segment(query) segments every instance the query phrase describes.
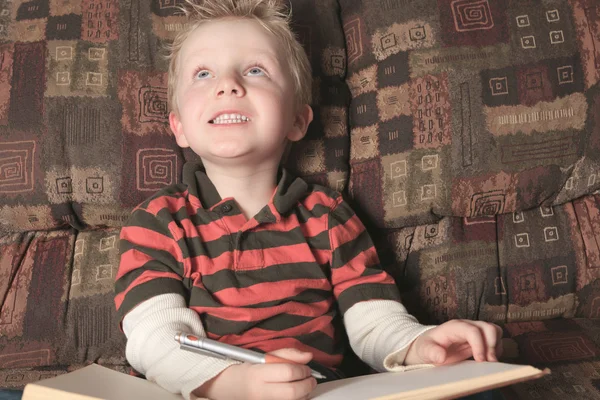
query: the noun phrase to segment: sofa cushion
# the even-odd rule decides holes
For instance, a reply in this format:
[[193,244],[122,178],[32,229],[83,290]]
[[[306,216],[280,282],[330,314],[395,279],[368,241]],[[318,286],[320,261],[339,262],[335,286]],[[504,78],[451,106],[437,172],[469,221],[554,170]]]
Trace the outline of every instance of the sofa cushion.
[[561,204],[598,190],[600,185],[600,72],[598,65],[600,38],[600,21],[597,3],[585,0],[544,2],[445,0],[340,0],[343,27],[346,35],[348,64],[347,82],[352,95],[350,111],[351,142],[350,157],[350,193],[375,226],[392,228],[433,223],[441,216],[481,217]]
[[0,375],[10,388],[21,386],[32,380],[37,380],[54,370],[60,371],[68,366],[82,365],[93,362],[115,366],[127,366],[125,358],[125,335],[119,330],[114,303],[114,280],[118,264],[118,229],[111,229],[83,232],[70,230],[18,233],[0,236],[0,297],[3,301],[0,316]]
[[376,235],[381,241],[378,245],[384,266],[395,279],[402,293],[403,304],[424,323],[437,323],[456,318],[465,318],[498,322],[529,321],[573,317],[600,318],[600,195],[591,195],[559,206],[538,208],[515,213],[473,218],[445,217],[436,223],[387,231],[385,235]]
[[549,368],[552,373],[539,379],[503,388],[502,393],[506,399],[536,399],[553,400],[576,399],[600,399],[600,319],[561,319],[552,321],[513,323],[505,325],[504,356],[501,360],[506,362],[531,364],[539,368]]
[[[180,182],[183,163],[198,157],[177,147],[168,126],[166,63],[163,48],[183,26],[183,17],[176,14],[175,3],[156,0],[128,2],[84,0],[80,2],[40,2],[7,2],[0,21],[0,231],[40,230],[71,226],[77,228],[121,226],[133,207],[164,186]],[[293,0],[294,27],[310,58],[315,76],[314,93],[315,119],[305,140],[296,147],[290,159],[290,167],[308,180],[344,189],[347,179],[349,142],[347,124],[348,91],[343,80],[346,65],[343,33],[339,20],[339,8],[336,0]]]

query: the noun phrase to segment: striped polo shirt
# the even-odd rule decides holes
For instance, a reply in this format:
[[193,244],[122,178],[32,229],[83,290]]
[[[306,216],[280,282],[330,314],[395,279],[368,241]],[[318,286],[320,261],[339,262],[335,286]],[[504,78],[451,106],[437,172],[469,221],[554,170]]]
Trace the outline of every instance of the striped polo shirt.
[[345,311],[358,302],[373,299],[401,300],[393,278],[381,269],[376,251],[366,229],[353,211],[338,193],[324,187],[307,183],[284,170],[280,170],[278,185],[269,203],[251,219],[246,218],[233,198],[222,199],[202,168],[195,164],[185,164],[182,183],[164,188],[136,208],[122,230],[120,243],[121,259],[115,286],[115,301],[120,320],[138,304],[159,294],[173,293],[182,295],[201,318],[208,337],[234,345],[266,352],[287,347],[313,352],[315,361],[333,368],[341,362],[343,351],[335,329]]

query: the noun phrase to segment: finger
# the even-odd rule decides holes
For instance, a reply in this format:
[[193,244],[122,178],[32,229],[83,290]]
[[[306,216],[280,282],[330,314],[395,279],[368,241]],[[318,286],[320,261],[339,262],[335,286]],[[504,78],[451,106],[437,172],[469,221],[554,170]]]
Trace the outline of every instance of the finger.
[[500,358],[502,355],[504,350],[503,345],[503,339],[499,339],[497,344],[496,347],[496,352],[497,358]]
[[495,324],[497,328],[498,332],[498,336],[496,346],[496,357],[499,358],[502,356],[503,350],[503,335],[504,333],[503,328]]
[[473,357],[477,361],[485,361],[486,357],[487,347],[485,341],[483,332],[479,328],[478,324],[474,323],[479,321],[458,321],[454,324],[453,335],[453,341],[458,344],[464,341],[469,343]]
[[437,365],[445,363],[447,357],[447,353],[445,348],[436,343],[433,339],[424,337],[420,344],[420,352],[419,357],[423,363],[430,364],[435,364]]
[[502,354],[502,344],[503,330],[499,325],[495,324],[492,323],[496,331],[496,342],[492,344],[492,345],[494,349],[495,361],[498,361],[499,358]]
[[311,392],[317,386],[316,378],[310,377],[299,381],[284,383],[270,383],[265,386],[265,394],[264,399],[285,400],[295,400],[306,399]]
[[309,362],[312,358],[313,354],[309,352],[304,352],[294,348],[283,348],[267,353],[270,355],[295,363],[305,364]]
[[454,345],[450,346],[447,350],[447,354],[446,359],[443,364],[443,365],[456,363],[470,358],[472,357],[472,352],[470,344],[466,342],[460,345]]
[[499,342],[501,342],[500,338],[502,337],[502,328],[495,324],[482,321],[472,321],[472,323],[478,326],[483,334],[485,342],[487,348],[485,353],[487,361],[498,361],[497,357],[498,357],[496,350]]
[[275,363],[273,364],[258,364],[254,366],[255,368],[256,380],[275,383],[299,381],[311,377],[311,371],[309,367],[303,364],[283,363]]

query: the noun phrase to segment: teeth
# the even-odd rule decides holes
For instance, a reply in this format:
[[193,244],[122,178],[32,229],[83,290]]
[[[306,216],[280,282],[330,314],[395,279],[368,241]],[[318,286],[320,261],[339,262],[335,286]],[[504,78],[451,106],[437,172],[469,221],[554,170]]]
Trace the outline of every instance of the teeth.
[[223,114],[211,121],[215,124],[237,123],[240,123],[249,121],[249,118],[240,114]]

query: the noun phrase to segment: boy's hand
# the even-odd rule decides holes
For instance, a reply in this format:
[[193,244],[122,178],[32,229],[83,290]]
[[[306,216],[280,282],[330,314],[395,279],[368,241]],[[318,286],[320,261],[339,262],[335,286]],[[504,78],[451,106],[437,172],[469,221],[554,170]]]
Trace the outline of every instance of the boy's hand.
[[451,320],[424,333],[414,341],[410,347],[405,360],[405,365],[420,364],[434,364],[438,365],[455,363],[472,357],[477,361],[498,361],[497,357],[501,355],[502,349],[502,330],[498,325],[481,321],[463,320]]
[[291,348],[286,348],[268,353],[298,363],[264,364],[251,364],[247,363],[232,365],[194,391],[194,395],[214,399],[227,399],[288,400],[307,399],[309,394],[316,387],[316,379],[311,376],[310,368],[304,365],[312,359],[312,353],[304,352]]

